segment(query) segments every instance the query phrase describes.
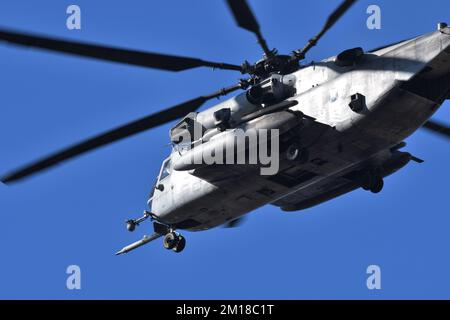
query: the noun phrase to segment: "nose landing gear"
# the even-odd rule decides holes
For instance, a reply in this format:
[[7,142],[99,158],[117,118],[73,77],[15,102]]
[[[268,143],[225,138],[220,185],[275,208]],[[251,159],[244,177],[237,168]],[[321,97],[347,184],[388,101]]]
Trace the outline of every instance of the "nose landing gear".
[[153,221],[153,225],[154,233],[150,236],[144,236],[144,238],[129,245],[123,248],[115,254],[117,255],[124,254],[159,238],[164,236],[163,245],[165,249],[172,250],[178,253],[183,251],[186,245],[186,239],[182,235],[175,231],[175,226],[170,226],[165,224],[158,221],[158,217],[152,213],[148,211],[144,211],[143,216],[137,219],[130,219],[126,221],[126,227],[128,231],[133,232],[136,228],[141,223],[149,218]]
[[185,238],[181,235],[173,231],[168,233],[167,233],[164,238],[163,243],[164,247],[169,250],[173,250],[173,251],[178,253],[183,251],[185,247],[186,243],[186,242]]

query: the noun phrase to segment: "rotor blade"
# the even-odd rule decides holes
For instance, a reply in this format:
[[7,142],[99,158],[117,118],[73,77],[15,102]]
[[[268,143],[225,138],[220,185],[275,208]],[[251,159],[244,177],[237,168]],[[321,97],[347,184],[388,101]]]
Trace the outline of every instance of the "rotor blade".
[[325,24],[321,30],[316,36],[309,40],[306,46],[302,49],[294,51],[294,56],[299,60],[304,59],[306,54],[311,48],[317,44],[317,43],[328,30],[332,28],[337,21],[343,16],[357,0],[345,0],[328,18]]
[[242,88],[243,82],[231,87],[223,89],[210,95],[202,96],[196,98],[161,111],[122,126],[79,143],[22,168],[16,171],[12,172],[1,178],[1,182],[8,183],[16,181],[75,157],[100,147],[150,129],[166,123],[180,118],[197,109],[208,100],[231,92]]
[[268,47],[266,42],[261,33],[259,24],[256,19],[246,0],[227,0],[227,3],[235,19],[237,24],[242,28],[254,33],[258,40],[258,42],[261,46],[266,56],[269,57],[273,55],[272,51]]
[[242,70],[241,66],[223,63],[212,62],[194,58],[160,54],[155,53],[131,50],[77,42],[47,37],[17,32],[0,28],[0,41],[4,41],[21,46],[32,47],[70,54],[86,57],[138,66],[173,71],[180,71],[203,66],[220,69],[240,71]]
[[433,121],[427,121],[423,126],[423,128],[438,134],[447,138],[450,138],[450,127],[443,124],[439,122]]

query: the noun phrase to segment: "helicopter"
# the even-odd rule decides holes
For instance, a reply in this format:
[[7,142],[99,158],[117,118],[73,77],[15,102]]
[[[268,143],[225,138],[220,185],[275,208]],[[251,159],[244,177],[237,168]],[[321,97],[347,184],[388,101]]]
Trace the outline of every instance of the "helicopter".
[[[405,139],[421,128],[450,138],[450,127],[429,119],[450,96],[450,27],[440,22],[436,31],[367,51],[360,47],[348,49],[336,55],[318,62],[302,63],[308,53],[354,4],[357,0],[344,0],[329,16],[321,30],[302,47],[289,54],[280,54],[267,44],[257,20],[246,0],[225,0],[238,26],[255,34],[264,55],[257,63],[245,62],[239,65],[194,58],[131,50],[65,40],[0,28],[0,42],[137,66],[170,71],[181,71],[202,67],[235,71],[247,76],[236,84],[176,105],[78,143],[3,176],[0,180],[6,184],[13,183],[93,150],[170,122],[179,121],[168,131],[173,151],[163,162],[155,184],[152,189],[143,216],[125,221],[130,232],[149,218],[153,224],[154,233],[123,248],[116,255],[126,253],[162,237],[164,248],[181,253],[186,245],[186,239],[178,230],[201,231],[220,226],[237,227],[247,213],[270,203],[287,212],[305,210],[361,188],[375,194],[382,191],[385,179],[412,162],[423,163],[421,159],[401,149],[406,147]],[[263,142],[270,142],[270,151],[278,160],[276,173],[261,175],[263,163],[195,163],[191,160],[224,147],[225,141],[230,141],[234,151],[238,132],[265,131],[277,132],[275,136],[241,142],[243,154],[260,148]],[[239,90],[243,92],[202,111],[196,111],[208,101]]]

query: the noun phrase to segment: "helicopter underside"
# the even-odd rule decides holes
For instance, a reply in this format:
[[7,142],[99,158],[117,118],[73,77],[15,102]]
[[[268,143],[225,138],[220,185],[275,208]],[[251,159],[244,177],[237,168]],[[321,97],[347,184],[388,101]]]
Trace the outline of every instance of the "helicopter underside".
[[[266,204],[272,204],[280,207],[285,211],[296,211],[309,208],[359,188],[363,185],[362,176],[376,169],[383,178],[402,168],[413,158],[409,153],[400,151],[402,141],[423,124],[437,109],[443,101],[436,102],[401,88],[396,88],[386,96],[382,104],[371,120],[367,119],[363,121],[373,121],[373,126],[354,126],[346,132],[339,132],[330,127],[315,122],[302,137],[302,141],[308,141],[309,162],[303,163],[281,159],[279,173],[273,176],[262,176],[258,174],[258,167],[249,165],[233,165],[222,169],[215,166],[195,170],[193,174],[199,179],[192,188],[198,188],[200,194],[204,194],[161,217],[161,221],[178,229],[185,229],[195,231],[210,229],[236,219]],[[393,127],[388,125],[393,118],[405,120],[405,125]],[[450,84],[442,94],[446,96],[450,88]],[[309,138],[304,135],[310,134]]]
[[[366,110],[351,117],[341,129],[319,121],[312,121],[306,126],[296,132],[297,139],[308,152],[308,162],[291,161],[283,157],[283,149],[280,158],[280,170],[275,176],[259,176],[257,166],[245,165],[210,166],[190,172],[174,172],[174,181],[186,181],[189,186],[178,183],[170,188],[175,195],[178,188],[185,188],[185,196],[190,198],[180,198],[172,202],[164,201],[171,206],[170,210],[155,210],[159,220],[178,229],[194,231],[204,230],[228,223],[266,204],[273,204],[285,211],[296,211],[306,209],[362,187],[375,193],[381,191],[384,177],[388,176],[405,166],[410,160],[421,161],[408,153],[399,150],[405,146],[403,141],[423,125],[449,96],[450,90],[450,55],[448,49],[442,51],[407,80],[398,80],[375,101],[367,103]],[[379,183],[374,187],[367,185],[367,178]]]

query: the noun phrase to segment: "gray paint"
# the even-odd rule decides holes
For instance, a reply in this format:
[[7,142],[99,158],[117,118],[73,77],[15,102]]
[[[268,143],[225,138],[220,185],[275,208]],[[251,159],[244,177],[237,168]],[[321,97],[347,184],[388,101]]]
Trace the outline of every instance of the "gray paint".
[[[198,221],[199,225],[184,227],[190,230],[205,230],[242,216],[259,207],[271,203],[287,210],[315,205],[360,187],[349,177],[353,173],[372,165],[389,167],[385,174],[390,175],[408,162],[394,162],[399,153],[390,149],[412,134],[426,122],[449,95],[450,82],[440,81],[434,90],[433,98],[414,89],[422,83],[450,76],[450,27],[364,55],[363,59],[354,66],[340,67],[335,64],[334,57],[303,67],[292,75],[295,81],[296,95],[290,98],[299,102],[291,110],[300,111],[307,116],[298,132],[304,144],[309,148],[311,161],[302,165],[295,165],[284,159],[281,164],[282,175],[275,177],[263,177],[255,166],[240,165],[230,166],[211,166],[188,171],[172,171],[171,175],[162,181],[164,191],[155,190],[151,207],[152,212],[163,222],[173,225],[191,219]],[[256,109],[245,100],[245,93],[197,114],[197,120],[210,129],[213,125],[212,113],[224,107],[230,107],[234,121]],[[349,106],[351,96],[358,93],[365,97],[365,108],[360,112],[353,112]],[[298,184],[292,185],[289,179],[295,177],[310,177],[304,181],[297,179]],[[180,155],[175,151],[171,155],[174,161]]]

